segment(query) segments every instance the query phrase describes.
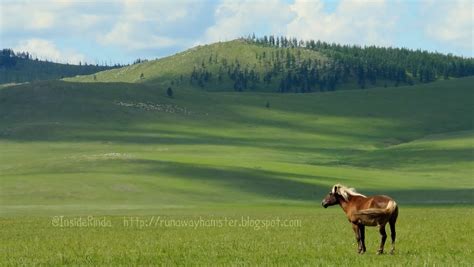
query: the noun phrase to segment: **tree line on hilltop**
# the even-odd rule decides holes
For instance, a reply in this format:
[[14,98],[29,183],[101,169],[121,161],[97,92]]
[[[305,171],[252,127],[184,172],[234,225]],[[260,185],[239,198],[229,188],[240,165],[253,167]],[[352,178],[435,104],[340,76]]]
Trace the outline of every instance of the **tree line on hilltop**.
[[[352,82],[362,89],[369,86],[380,85],[387,86],[412,85],[416,83],[428,83],[436,80],[462,77],[474,75],[474,59],[457,56],[403,48],[391,48],[372,46],[363,47],[354,45],[350,46],[311,40],[305,41],[294,38],[267,36],[257,38],[253,35],[240,40],[265,47],[274,48],[255,54],[256,63],[252,66],[241,64],[237,58],[230,62],[227,58],[216,55],[210,55],[208,60],[203,60],[200,65],[195,66],[190,75],[190,83],[204,88],[209,82],[221,83],[226,79],[231,81],[235,91],[255,90],[257,87],[275,85],[278,92],[300,92],[331,91],[336,90],[337,86]],[[302,56],[302,50],[317,51],[326,58],[310,58]]]
[[86,75],[109,69],[122,67],[122,65],[118,64],[111,66],[94,65],[80,62],[79,65],[54,63],[47,60],[39,60],[38,58],[34,58],[29,52],[16,52],[9,48],[0,50],[0,83],[16,83],[33,81],[38,80],[43,80],[56,79],[78,75]]

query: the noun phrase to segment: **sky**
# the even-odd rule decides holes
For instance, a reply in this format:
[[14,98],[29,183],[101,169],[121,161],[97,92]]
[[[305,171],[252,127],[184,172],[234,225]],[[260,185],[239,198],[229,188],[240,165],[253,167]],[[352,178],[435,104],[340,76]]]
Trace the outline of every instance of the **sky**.
[[138,58],[147,59],[161,58],[200,45],[229,40],[254,33],[258,36],[269,35],[280,35],[307,40],[311,39],[346,44],[388,46],[450,53],[466,57],[473,57],[474,0],[246,0],[115,0],[38,0],[34,1],[10,0],[0,0],[0,48],[11,48],[17,51],[27,51],[39,58],[59,62],[77,64],[81,62],[96,64],[130,63]]

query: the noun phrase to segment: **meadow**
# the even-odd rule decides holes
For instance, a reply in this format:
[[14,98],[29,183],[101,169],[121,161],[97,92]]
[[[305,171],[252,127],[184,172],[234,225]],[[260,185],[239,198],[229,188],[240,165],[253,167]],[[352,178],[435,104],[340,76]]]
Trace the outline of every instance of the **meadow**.
[[[0,200],[1,262],[5,265],[121,264],[126,265],[151,264],[221,264],[362,265],[472,265],[474,244],[468,233],[472,232],[473,207],[472,154],[474,144],[472,122],[473,77],[402,88],[377,88],[360,91],[341,91],[313,94],[294,94],[205,92],[189,89],[175,90],[174,98],[166,97],[165,89],[150,84],[106,83],[81,83],[58,81],[37,82],[0,89]],[[400,206],[396,255],[375,255],[379,240],[378,230],[368,228],[367,255],[357,255],[353,232],[339,207],[324,210],[319,202],[336,182],[357,188],[363,194],[387,194],[396,199]],[[196,219],[250,218],[256,220],[290,219],[301,221],[300,227],[272,227],[261,229],[225,225],[221,227],[124,227],[124,216],[141,218]],[[57,227],[53,221],[60,216],[73,218],[93,216],[110,222],[111,227]]]
[[[124,216],[105,216],[112,226],[68,227],[53,226],[52,217],[37,217],[3,218],[1,230],[2,238],[2,248],[1,259],[3,265],[23,265],[27,266],[40,265],[150,265],[154,264],[177,265],[206,265],[210,264],[257,265],[265,264],[327,266],[470,266],[474,260],[471,239],[467,233],[472,230],[473,213],[470,207],[401,207],[401,214],[398,224],[398,237],[396,254],[375,255],[380,241],[377,228],[368,228],[366,236],[367,251],[363,256],[356,253],[356,245],[352,230],[339,207],[326,210],[316,205],[312,207],[290,206],[269,206],[262,207],[229,207],[225,209],[181,210],[163,210],[159,212],[160,220],[213,220],[234,219],[240,222],[243,216],[246,221],[248,216],[253,220],[273,220],[280,219],[301,220],[301,227],[270,227],[258,229],[254,227],[234,226],[203,226],[196,228],[154,224],[141,227],[137,224],[124,225]],[[140,215],[136,216],[125,216],[125,220],[132,218],[151,221],[152,215]]]

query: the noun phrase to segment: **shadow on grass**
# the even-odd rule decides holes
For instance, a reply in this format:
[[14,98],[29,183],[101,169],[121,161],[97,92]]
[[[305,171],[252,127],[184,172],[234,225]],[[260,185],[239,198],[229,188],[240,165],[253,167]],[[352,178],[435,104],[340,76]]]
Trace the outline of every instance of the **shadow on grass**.
[[[205,165],[171,162],[167,162],[148,160],[141,160],[134,162],[144,167],[145,172],[158,174],[162,173],[186,180],[191,180],[228,187],[236,191],[241,191],[279,200],[296,200],[314,202],[315,205],[319,206],[321,201],[330,190],[331,186],[335,183],[350,183],[347,179],[320,176],[295,174],[287,172],[279,172],[246,168],[224,168]],[[378,190],[364,190],[360,192],[368,195],[385,194],[391,196],[400,204],[428,205],[451,204],[474,204],[474,189],[441,189],[387,190],[382,187]],[[297,180],[299,179],[305,179],[305,181]]]
[[[325,177],[314,175],[301,175],[290,173],[268,171],[243,168],[223,169],[200,165],[166,162],[164,168],[158,168],[157,171],[162,172],[186,179],[198,180],[207,183],[215,183],[233,188],[242,191],[279,199],[301,200],[314,202],[318,206],[320,202],[330,190],[332,184],[338,182],[347,182],[342,178],[337,178]],[[368,191],[363,193],[368,195],[383,194],[389,195],[395,199],[399,204],[420,204],[424,205],[451,204],[474,204],[474,189],[437,189],[415,190],[386,190],[382,188],[378,191]],[[312,182],[306,182],[298,181],[298,179],[305,179],[312,180]],[[154,161],[152,161],[148,163],[153,170]]]
[[[406,135],[420,134],[423,129],[434,128],[428,131],[434,132],[472,128],[472,121],[466,118],[466,114],[472,114],[472,106],[469,97],[459,97],[473,92],[464,86],[459,89],[462,94],[442,95],[453,99],[447,103],[443,98],[444,109],[439,111],[439,96],[442,88],[415,90],[422,92],[433,91],[424,100],[428,104],[420,105],[418,98],[419,94],[407,89],[401,94],[396,90],[386,90],[381,94],[377,92],[350,92],[318,95],[318,98],[311,94],[307,98],[297,94],[285,95],[269,95],[277,102],[267,111],[263,106],[265,96],[260,95],[254,96],[246,94],[218,95],[195,91],[183,95],[171,102],[202,109],[207,112],[211,110],[215,119],[225,128],[225,122],[229,122],[228,126],[251,124],[255,126],[289,129],[310,134],[317,133],[361,140],[385,137],[402,137]],[[4,121],[17,122],[28,121],[72,121],[96,127],[98,122],[103,123],[114,121],[123,126],[132,128],[138,124],[160,122],[162,115],[151,112],[143,112],[115,105],[113,101],[138,102],[157,102],[166,103],[172,101],[165,96],[164,89],[153,85],[122,83],[77,83],[57,81],[47,81],[6,88],[0,91],[0,118]],[[375,118],[386,121],[393,121],[392,125],[387,124],[376,126],[372,120],[368,123],[373,129],[369,131],[363,127],[357,131],[349,126],[333,125],[329,126],[300,120],[294,121],[297,116],[329,116],[362,119],[371,119]],[[292,119],[280,119],[274,116],[264,116],[275,111],[293,114]],[[10,139],[37,140],[42,137],[30,136],[4,136],[0,134],[0,138]],[[448,129],[444,126],[453,122],[452,118],[465,118]],[[173,121],[175,123],[189,123],[193,118]],[[207,118],[200,118],[201,123],[205,124]],[[256,109],[260,110],[259,114],[255,114]]]
[[[156,176],[163,175],[175,177],[175,179],[187,180],[216,186],[216,190],[223,187],[228,188],[229,195],[236,191],[236,198],[240,192],[253,194],[280,201],[290,200],[310,202],[319,207],[321,201],[330,190],[331,186],[336,183],[351,183],[349,179],[329,177],[325,176],[296,174],[289,172],[280,172],[249,168],[240,168],[220,167],[209,165],[196,164],[151,160],[130,160],[122,164],[131,164],[130,168],[126,168],[130,175],[136,174],[138,169],[141,174]],[[390,189],[386,189],[381,186],[378,190],[366,190],[362,188],[360,192],[368,196],[385,194],[391,196],[400,204],[427,205],[454,204],[474,204],[474,189]],[[209,199],[213,199],[210,195]]]
[[379,191],[369,190],[363,192],[364,194],[369,195],[382,194],[387,195],[395,199],[397,203],[401,204],[412,205],[451,205],[456,204],[474,205],[474,189],[419,189],[397,190],[384,190],[382,187]]
[[[445,164],[471,162],[473,150],[469,148],[458,148],[440,149],[435,147],[414,150],[409,148],[367,150],[347,147],[340,143],[338,147],[327,147],[323,140],[318,141],[316,136],[314,142],[308,143],[303,140],[282,139],[278,137],[253,135],[247,137],[238,135],[234,136],[228,136],[217,133],[210,133],[164,129],[153,130],[140,128],[139,129],[129,128],[122,130],[116,125],[97,125],[95,131],[91,130],[93,126],[78,124],[57,124],[51,123],[43,125],[30,124],[32,125],[16,126],[10,134],[7,130],[0,139],[23,141],[37,141],[88,142],[95,142],[119,144],[154,145],[158,146],[169,145],[194,145],[227,146],[268,149],[291,153],[309,153],[314,156],[323,157],[324,161],[313,160],[310,156],[306,164],[330,166],[342,166],[369,167],[379,169],[395,168],[415,164],[435,164],[439,162]],[[347,134],[346,138],[359,138],[354,136]],[[330,132],[326,131],[327,136],[333,136]]]

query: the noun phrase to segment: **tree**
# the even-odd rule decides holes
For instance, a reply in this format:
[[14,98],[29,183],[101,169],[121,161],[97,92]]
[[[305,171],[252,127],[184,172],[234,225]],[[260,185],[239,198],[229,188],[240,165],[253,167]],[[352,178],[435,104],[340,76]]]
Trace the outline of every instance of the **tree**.
[[140,75],[140,79],[144,79],[144,74],[142,72]]
[[168,97],[172,98],[173,96],[173,91],[171,87],[168,87],[167,91],[166,92]]

